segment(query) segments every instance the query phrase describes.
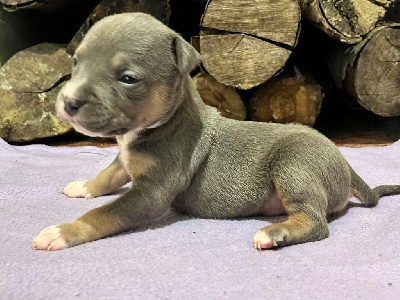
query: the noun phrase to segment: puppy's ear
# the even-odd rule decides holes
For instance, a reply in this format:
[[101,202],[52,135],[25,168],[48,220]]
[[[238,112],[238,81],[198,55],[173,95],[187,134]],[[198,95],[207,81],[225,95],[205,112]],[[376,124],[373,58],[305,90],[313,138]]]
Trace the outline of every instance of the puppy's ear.
[[201,55],[187,42],[180,36],[175,36],[173,40],[173,49],[176,63],[179,70],[184,74],[189,73],[200,64],[201,60]]

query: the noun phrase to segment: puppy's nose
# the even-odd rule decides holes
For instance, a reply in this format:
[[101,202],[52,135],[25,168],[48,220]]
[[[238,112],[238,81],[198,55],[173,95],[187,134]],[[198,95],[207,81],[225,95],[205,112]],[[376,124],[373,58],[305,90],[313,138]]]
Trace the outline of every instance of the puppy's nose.
[[80,100],[74,99],[67,99],[66,101],[65,99],[64,109],[67,114],[71,116],[75,116],[80,108],[85,104],[85,102]]

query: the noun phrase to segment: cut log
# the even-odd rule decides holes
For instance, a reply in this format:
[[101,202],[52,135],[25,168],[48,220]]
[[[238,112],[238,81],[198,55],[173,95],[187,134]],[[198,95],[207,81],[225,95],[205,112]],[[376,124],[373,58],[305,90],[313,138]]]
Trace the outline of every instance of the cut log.
[[126,12],[142,12],[150,14],[164,23],[168,25],[170,14],[170,10],[168,0],[102,0],[95,8],[86,20],[67,47],[67,53],[73,54],[80,43],[90,28],[90,27],[103,18],[110,15]]
[[300,11],[297,0],[261,0],[257,1],[239,0],[210,0],[201,21],[202,30],[199,37],[193,40],[202,56],[203,64],[208,73],[215,77],[219,82],[242,89],[249,89],[263,83],[281,70],[289,57],[296,44],[299,31]]
[[312,77],[305,77],[295,68],[295,75],[289,75],[284,74],[270,80],[260,86],[250,100],[250,119],[254,121],[272,122],[279,123],[298,123],[313,126],[319,114],[324,94],[320,85],[316,83]]
[[382,3],[377,1],[363,0],[299,0],[302,12],[302,16],[311,21],[314,25],[322,30],[330,36],[341,42],[349,44],[355,44],[361,41],[363,36],[369,33],[384,16],[386,11]]
[[10,11],[14,11],[18,9],[27,8],[43,5],[43,1],[21,0],[0,0],[0,3],[5,10]]
[[221,115],[228,118],[239,120],[246,120],[246,110],[243,102],[240,96],[237,91],[233,87],[227,86],[217,81],[213,77],[205,73],[201,73],[193,77],[193,81],[201,97],[206,104],[217,108]]
[[15,11],[21,9],[37,9],[48,12],[62,8],[69,4],[71,2],[77,2],[81,0],[45,0],[47,1],[39,0],[0,0],[0,3],[5,10],[10,11]]
[[335,52],[330,63],[331,71],[338,87],[346,91],[356,99],[361,106],[381,116],[400,116],[400,50],[400,26],[386,26],[377,28],[369,34],[362,42],[355,46],[344,48],[339,45],[335,48]]

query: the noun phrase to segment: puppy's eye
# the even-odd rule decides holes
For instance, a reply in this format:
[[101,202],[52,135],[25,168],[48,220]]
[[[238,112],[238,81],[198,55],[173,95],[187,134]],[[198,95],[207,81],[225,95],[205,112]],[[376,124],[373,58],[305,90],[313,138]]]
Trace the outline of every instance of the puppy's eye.
[[126,75],[121,75],[123,76],[118,79],[118,80],[123,83],[126,84],[133,84],[138,82],[139,80],[136,78],[130,75],[124,74]]
[[77,64],[77,57],[75,56],[72,57],[73,61],[73,66],[75,67]]

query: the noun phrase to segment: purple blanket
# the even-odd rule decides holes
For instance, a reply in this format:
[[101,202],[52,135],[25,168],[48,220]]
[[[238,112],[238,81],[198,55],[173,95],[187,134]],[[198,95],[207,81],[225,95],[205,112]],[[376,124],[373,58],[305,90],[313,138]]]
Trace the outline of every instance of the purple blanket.
[[[90,179],[109,164],[117,153],[117,148],[75,147],[51,147],[40,145],[18,147],[9,145],[0,139],[0,299],[240,299],[400,299],[400,196],[383,197],[376,208],[351,207],[345,215],[330,222],[330,237],[322,241],[297,245],[271,251],[257,251],[252,248],[252,238],[259,228],[285,217],[224,220],[208,220],[179,216],[171,216],[160,224],[155,224],[139,230],[56,252],[35,251],[30,248],[32,239],[43,227],[73,220],[89,210],[115,199],[116,194],[91,200],[67,198],[60,192],[69,181]],[[371,187],[382,184],[400,184],[400,141],[388,147],[340,148],[352,166]],[[357,203],[355,197],[351,201]]]

